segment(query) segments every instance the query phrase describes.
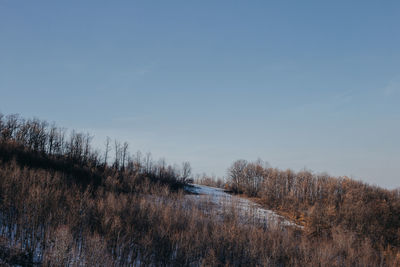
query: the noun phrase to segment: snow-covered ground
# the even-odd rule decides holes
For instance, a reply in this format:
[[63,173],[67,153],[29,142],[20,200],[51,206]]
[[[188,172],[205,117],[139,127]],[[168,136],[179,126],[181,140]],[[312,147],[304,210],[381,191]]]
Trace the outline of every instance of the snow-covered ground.
[[207,201],[214,206],[218,210],[222,210],[236,207],[239,216],[243,219],[243,218],[248,221],[257,221],[262,223],[271,224],[282,224],[282,225],[298,227],[302,228],[302,226],[296,224],[288,220],[282,216],[270,210],[262,208],[260,205],[245,198],[238,197],[227,193],[222,189],[202,185],[192,184],[185,189],[193,194],[187,196],[187,197],[198,200],[202,200]]

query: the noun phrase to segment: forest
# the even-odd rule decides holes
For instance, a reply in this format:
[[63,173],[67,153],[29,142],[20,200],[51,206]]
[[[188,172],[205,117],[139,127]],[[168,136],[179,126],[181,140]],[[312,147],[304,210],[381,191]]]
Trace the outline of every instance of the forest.
[[[25,119],[16,114],[0,115],[0,264],[7,266],[254,266],[400,266],[400,190],[387,190],[345,177],[334,177],[305,171],[297,172],[272,168],[261,161],[251,162],[239,159],[228,168],[226,181],[214,181],[214,185],[222,187],[232,194],[250,199],[288,218],[303,227],[293,227],[276,224],[265,224],[250,220],[246,223],[239,219],[237,208],[234,204],[220,212],[207,201],[196,201],[186,198],[192,177],[190,164],[186,161],[180,166],[167,164],[165,160],[153,160],[150,154],[130,153],[128,144],[107,138],[103,149],[93,147],[91,134],[67,130],[51,123],[37,119]],[[204,179],[197,182],[212,183],[212,179]]]

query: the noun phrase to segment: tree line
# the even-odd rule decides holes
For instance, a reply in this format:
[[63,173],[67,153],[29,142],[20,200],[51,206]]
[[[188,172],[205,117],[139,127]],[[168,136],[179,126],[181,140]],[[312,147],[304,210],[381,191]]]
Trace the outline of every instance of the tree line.
[[[250,221],[245,224],[237,217],[238,211],[234,204],[222,211],[205,202],[192,201],[186,197],[183,190],[185,183],[191,176],[190,164],[184,163],[180,168],[168,165],[164,160],[154,161],[149,154],[130,154],[126,144],[107,138],[104,151],[95,150],[90,144],[92,137],[86,134],[66,130],[36,119],[25,120],[16,115],[8,115],[0,118],[0,264],[26,266],[218,266],[399,266],[400,255],[396,246],[398,234],[395,230],[396,221],[382,218],[397,217],[399,192],[383,190],[346,179],[316,177],[310,173],[297,173],[270,168],[261,162],[240,162],[232,171],[233,177],[229,184],[232,191],[258,198],[267,206],[293,213],[299,208],[299,214],[306,219],[305,230],[277,225],[266,225]],[[366,234],[374,219],[384,223],[382,227],[386,231],[392,229],[393,241],[383,234],[383,241]],[[381,209],[380,219],[375,212],[370,213],[368,225],[359,223],[367,220],[366,212],[375,201],[372,211]],[[339,209],[323,208],[325,202],[330,205],[336,203]],[[350,202],[361,202],[351,209]],[[382,243],[382,249],[376,249]]]
[[69,173],[47,169],[22,167],[16,160],[0,164],[0,263],[5,265],[34,266],[300,266],[398,266],[400,259],[390,251],[386,254],[378,253],[369,240],[359,241],[354,233],[346,232],[337,227],[332,229],[332,238],[311,238],[300,229],[275,225],[263,225],[251,220],[245,224],[238,218],[238,208],[233,204],[222,211],[208,204],[187,200],[183,191],[174,191],[168,186],[133,177],[124,186],[131,186],[131,190],[121,190],[121,182],[118,172],[108,176],[97,188],[89,186],[83,191],[77,183],[66,184]]
[[369,240],[378,253],[386,253],[388,249],[400,257],[400,199],[399,190],[387,190],[345,177],[332,177],[326,174],[315,174],[306,170],[295,172],[291,170],[281,170],[273,168],[259,160],[255,162],[249,162],[245,160],[239,160],[234,162],[228,170],[228,188],[233,192],[257,198],[260,203],[269,208],[277,210],[304,225],[309,237],[333,239],[338,226],[345,233],[353,234],[358,241]]
[[150,153],[143,155],[139,152],[135,154],[130,153],[128,143],[106,138],[104,152],[90,145],[94,137],[88,133],[83,133],[73,130],[68,132],[66,128],[57,127],[55,123],[50,123],[37,119],[23,119],[17,113],[5,116],[0,113],[0,160],[8,161],[14,158],[21,164],[64,171],[68,170],[73,173],[76,179],[84,185],[98,185],[108,172],[117,172],[121,174],[130,176],[139,175],[146,177],[155,182],[167,183],[175,187],[182,187],[191,176],[191,167],[188,162],[184,162],[181,167],[168,165],[164,159],[157,161],[153,160]]

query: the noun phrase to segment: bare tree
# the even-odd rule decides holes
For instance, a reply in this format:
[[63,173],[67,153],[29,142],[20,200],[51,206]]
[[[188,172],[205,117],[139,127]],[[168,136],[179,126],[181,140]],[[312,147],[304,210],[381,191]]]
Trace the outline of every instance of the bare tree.
[[189,162],[186,162],[182,163],[182,164],[181,181],[183,182],[187,182],[188,179],[190,179],[191,173],[191,166]]
[[122,169],[125,169],[125,163],[128,156],[128,143],[126,142],[125,141],[122,147]]
[[245,160],[236,160],[228,170],[228,176],[232,184],[232,190],[239,192],[243,190],[245,176],[244,175],[245,169],[248,164],[249,163]]
[[18,121],[19,119],[19,115],[17,114],[11,114],[6,117],[6,121],[3,127],[2,134],[3,141],[4,140],[8,140],[15,137],[14,136],[14,135],[19,125]]
[[111,150],[111,139],[108,135],[106,138],[105,145],[105,149],[104,162],[104,166],[107,166],[108,155]]
[[135,155],[133,165],[134,167],[137,172],[141,172],[143,171],[142,168],[142,161],[141,163],[142,157],[142,153],[139,151],[137,151],[136,156]]
[[152,157],[150,152],[146,154],[145,161],[145,171],[146,173],[150,173],[150,172],[152,168]]
[[83,158],[85,163],[87,163],[89,158],[90,158],[91,148],[91,141],[93,140],[93,136],[92,136],[88,133],[86,133],[83,137]]
[[114,141],[115,157],[114,161],[114,165],[116,169],[118,169],[120,165],[121,159],[121,153],[122,155],[121,149],[121,145],[119,141],[115,140]]
[[50,127],[50,130],[48,134],[48,152],[51,156],[52,155],[54,150],[57,136],[57,128],[55,124],[56,123],[52,123]]

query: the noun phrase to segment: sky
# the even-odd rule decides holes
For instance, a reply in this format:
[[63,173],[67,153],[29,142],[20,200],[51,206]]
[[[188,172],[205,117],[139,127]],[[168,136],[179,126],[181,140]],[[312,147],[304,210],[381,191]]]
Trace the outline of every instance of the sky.
[[89,132],[95,136],[93,144],[102,148],[106,136],[129,142],[131,151],[151,152],[154,158],[164,157],[170,164],[190,161],[194,172],[225,177],[227,168],[237,159],[255,160],[260,157],[274,167],[297,170],[310,169],[316,173],[325,172],[337,176],[346,176],[388,188],[400,188],[400,1],[116,1],[39,1],[0,0],[0,111],[4,114],[17,113],[26,118],[36,117],[72,129]]

